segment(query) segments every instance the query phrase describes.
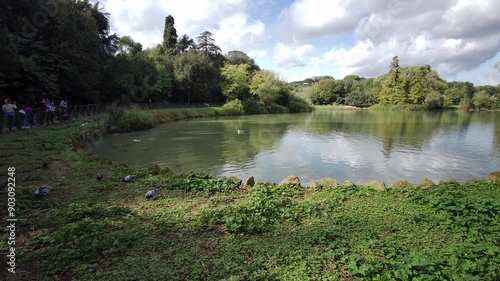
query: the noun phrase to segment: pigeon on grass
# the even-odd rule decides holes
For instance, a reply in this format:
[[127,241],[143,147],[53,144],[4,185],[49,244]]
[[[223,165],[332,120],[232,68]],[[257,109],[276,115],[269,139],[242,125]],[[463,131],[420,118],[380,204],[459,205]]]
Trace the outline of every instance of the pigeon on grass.
[[129,182],[133,181],[136,177],[135,175],[128,175],[124,177],[123,181],[125,182]]
[[29,199],[38,199],[47,196],[49,191],[47,187],[40,187],[31,195],[30,195]]
[[159,193],[159,189],[158,188],[154,188],[154,189],[148,191],[145,196],[147,198],[145,199],[149,199],[151,200],[155,198],[158,194]]

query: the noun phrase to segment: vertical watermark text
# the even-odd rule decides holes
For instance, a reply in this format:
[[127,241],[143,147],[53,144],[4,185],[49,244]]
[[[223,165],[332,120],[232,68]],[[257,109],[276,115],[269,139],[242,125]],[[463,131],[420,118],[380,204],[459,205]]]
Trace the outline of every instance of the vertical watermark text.
[[7,188],[8,194],[7,209],[8,213],[7,224],[6,228],[8,229],[8,242],[7,240],[8,250],[7,258],[6,260],[8,265],[7,270],[11,273],[15,274],[16,264],[16,228],[16,224],[17,220],[15,211],[16,203],[15,167],[10,167],[7,169],[8,179]]

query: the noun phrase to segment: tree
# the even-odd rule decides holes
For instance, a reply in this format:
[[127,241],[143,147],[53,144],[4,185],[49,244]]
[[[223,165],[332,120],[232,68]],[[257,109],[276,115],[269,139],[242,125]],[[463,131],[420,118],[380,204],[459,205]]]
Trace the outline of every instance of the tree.
[[353,80],[358,81],[362,79],[363,79],[363,78],[357,75],[348,75],[346,76],[345,76],[343,80],[345,81],[349,80]]
[[391,61],[390,69],[389,74],[390,72],[391,82],[395,85],[396,85],[398,81],[400,73],[399,61],[398,56],[396,56],[392,58],[392,63]]
[[497,97],[491,96],[489,95],[487,91],[483,90],[481,90],[475,94],[472,100],[472,102],[475,108],[479,110],[491,109],[495,107],[497,101]]
[[323,79],[313,86],[311,92],[311,99],[313,103],[318,104],[330,104],[336,101],[338,99],[337,98],[334,91],[336,81],[333,79]]
[[212,37],[213,35],[210,31],[205,31],[199,35],[197,38],[198,42],[198,49],[203,51],[207,56],[214,57],[218,54],[220,54],[221,50],[219,46],[215,45],[215,41]]
[[261,103],[266,106],[271,106],[274,104],[285,106],[288,102],[290,91],[288,87],[287,83],[282,80],[277,73],[267,70],[260,70],[255,73],[250,84],[250,93],[253,95],[258,96]]
[[248,95],[249,91],[250,78],[250,74],[249,70],[250,66],[246,64],[241,64],[233,65],[235,64],[226,63],[221,69],[221,73],[223,80],[221,83],[221,88],[224,95],[229,100],[239,99],[241,100],[245,99]]
[[242,64],[247,64],[249,67],[250,72],[260,71],[260,67],[255,63],[254,59],[253,59],[243,52],[238,50],[234,50],[229,52],[228,53],[225,57],[228,63],[231,64],[235,65]]
[[118,41],[117,48],[120,53],[128,54],[132,55],[136,55],[142,51],[142,44],[138,43],[135,42],[131,37],[126,35],[127,36],[122,36]]
[[444,104],[444,99],[442,95],[435,91],[432,91],[426,95],[425,100],[425,105],[427,108],[428,109],[439,109],[443,108]]
[[219,72],[210,59],[205,53],[194,50],[190,50],[176,57],[174,63],[174,71],[176,86],[182,95],[183,96],[177,97],[179,101],[187,102],[189,104],[192,102],[202,102],[209,101],[215,92],[219,81]]
[[[381,77],[382,84],[382,88],[379,93],[381,102],[388,104],[395,105],[411,104],[416,105],[430,104],[426,101],[432,101],[432,107],[439,105],[442,107],[450,104],[451,100],[443,96],[445,91],[448,86],[446,82],[440,78],[436,71],[432,70],[430,65],[419,66],[415,66],[400,68],[397,56],[395,56],[391,64],[389,72]],[[436,102],[437,96],[445,102]],[[426,97],[432,93],[432,97]]]
[[163,101],[169,99],[171,96],[172,91],[174,87],[174,78],[173,67],[171,68],[167,66],[163,65],[158,67],[158,76],[154,84],[153,88],[155,97],[159,100]]
[[364,92],[357,90],[356,90],[347,94],[347,95],[345,99],[345,104],[358,107],[368,107],[378,103],[378,97],[375,95],[370,93]]
[[163,43],[162,45],[166,53],[167,52],[175,53],[176,49],[177,39],[177,34],[176,30],[174,26],[174,18],[170,15],[168,15],[165,19],[164,32],[163,39]]
[[448,88],[444,91],[444,95],[450,100],[452,104],[457,105],[463,100],[465,101],[466,100],[471,101],[473,97],[475,90],[474,86],[473,84],[469,82],[464,82],[454,81],[448,83]]
[[176,48],[178,53],[183,53],[191,49],[195,49],[196,48],[196,44],[195,44],[193,39],[191,39],[188,35],[184,34],[178,39],[177,46]]

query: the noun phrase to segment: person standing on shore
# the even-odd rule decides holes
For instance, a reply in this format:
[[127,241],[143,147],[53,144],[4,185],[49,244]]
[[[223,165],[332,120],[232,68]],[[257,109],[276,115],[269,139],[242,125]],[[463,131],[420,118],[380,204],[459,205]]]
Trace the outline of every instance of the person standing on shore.
[[15,104],[12,104],[10,98],[9,100],[8,98],[4,100],[4,104],[2,108],[3,114],[5,117],[5,123],[9,131],[11,131],[14,122],[15,114],[16,108],[17,110],[16,102],[13,103]]
[[67,113],[68,109],[68,103],[66,99],[62,99],[60,102],[59,107],[61,111],[61,112],[63,115]]

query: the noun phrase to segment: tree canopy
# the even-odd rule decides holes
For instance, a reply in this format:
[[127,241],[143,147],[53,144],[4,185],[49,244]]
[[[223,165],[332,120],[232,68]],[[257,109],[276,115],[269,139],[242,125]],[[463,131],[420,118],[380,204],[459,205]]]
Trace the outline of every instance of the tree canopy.
[[[42,98],[58,99],[65,98],[72,103],[107,103],[111,102],[134,103],[152,101],[180,102],[185,103],[238,101],[246,112],[271,112],[282,107],[297,111],[307,109],[309,105],[302,99],[307,99],[316,104],[347,104],[359,106],[370,106],[377,103],[389,105],[412,105],[435,109],[459,104],[471,108],[497,108],[500,85],[476,87],[470,82],[445,82],[429,65],[401,67],[399,59],[396,55],[390,64],[388,73],[376,78],[365,78],[355,75],[349,75],[340,80],[328,75],[311,77],[304,80],[287,83],[277,73],[260,68],[252,57],[239,50],[231,50],[224,56],[211,31],[205,31],[192,39],[186,33],[178,38],[174,17],[170,15],[165,16],[163,40],[152,48],[145,46],[126,35],[120,37],[110,32],[110,15],[103,11],[98,2],[93,4],[88,0],[64,0],[44,1],[32,0],[14,1],[0,0],[0,95],[2,99],[8,97],[21,103],[35,105]],[[295,95],[301,87],[309,87],[310,93],[299,98]]]

